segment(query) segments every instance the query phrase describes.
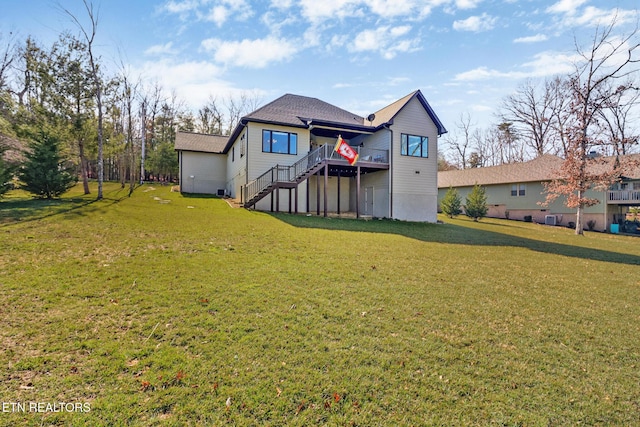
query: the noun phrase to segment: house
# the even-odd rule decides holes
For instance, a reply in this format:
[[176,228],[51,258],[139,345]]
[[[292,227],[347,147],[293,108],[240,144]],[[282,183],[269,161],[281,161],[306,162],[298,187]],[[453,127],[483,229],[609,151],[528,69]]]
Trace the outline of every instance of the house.
[[[488,217],[522,220],[529,219],[534,222],[561,225],[567,225],[571,222],[575,223],[576,210],[564,205],[565,198],[558,198],[547,206],[541,206],[546,198],[545,183],[551,182],[556,176],[563,162],[561,158],[550,155],[544,155],[530,161],[490,167],[438,172],[438,200],[442,199],[450,187],[456,188],[463,202],[475,184],[481,185],[485,190],[487,197]],[[594,229],[601,231],[610,230],[611,224],[623,224],[631,206],[640,206],[640,166],[630,166],[623,170],[620,182],[606,191],[589,190],[585,197],[597,199],[601,203],[584,209],[584,225],[593,220]],[[596,167],[605,167],[616,158],[601,158]],[[639,160],[640,156],[631,156],[629,165]]]
[[[437,138],[447,132],[419,89],[365,118],[315,98],[286,94],[242,118],[229,138],[179,132],[175,138],[180,160],[180,187],[183,192],[224,194],[239,201],[246,207],[267,211],[281,211],[322,214],[352,212],[358,217],[363,216],[433,222],[437,221]],[[339,136],[359,155],[353,166],[333,150]]]

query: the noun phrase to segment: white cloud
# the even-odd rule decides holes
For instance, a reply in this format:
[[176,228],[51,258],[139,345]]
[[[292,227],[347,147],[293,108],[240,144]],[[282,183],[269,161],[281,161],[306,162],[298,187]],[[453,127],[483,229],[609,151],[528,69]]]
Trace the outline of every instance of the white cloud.
[[291,1],[293,0],[271,0],[271,7],[277,8],[280,9],[287,9],[291,7],[293,2]]
[[590,6],[584,9],[583,13],[579,15],[571,14],[563,19],[563,25],[568,26],[587,26],[592,27],[608,25],[614,22],[619,25],[637,20],[639,15],[637,11],[623,10],[614,9],[608,10],[601,9]]
[[561,28],[586,26],[587,27],[605,26],[614,23],[620,25],[637,21],[639,16],[638,10],[626,10],[617,8],[607,9],[602,9],[592,6],[581,7],[587,3],[587,0],[562,0],[545,9],[547,13],[560,15],[558,26]]
[[223,78],[224,71],[212,62],[200,61],[177,62],[169,60],[145,62],[140,69],[136,70],[138,75],[143,76],[145,80],[159,83],[164,92],[164,96],[169,96],[173,93],[179,94],[180,99],[186,102],[188,108],[194,110],[204,105],[211,95],[219,99],[236,98],[248,92],[252,92],[259,96],[263,96],[266,92],[253,88],[238,88],[232,83]]
[[417,49],[417,41],[414,39],[399,39],[411,32],[411,27],[406,25],[395,27],[385,26],[379,27],[374,30],[365,30],[356,35],[353,45],[348,48],[353,52],[360,52],[371,51],[378,52],[386,59],[392,59],[400,52],[409,52]]
[[497,22],[497,18],[485,13],[479,16],[472,16],[464,20],[456,20],[453,24],[453,28],[458,31],[468,31],[477,32],[486,31],[490,30],[494,28]]
[[575,12],[580,6],[587,2],[587,0],[561,0],[546,9],[547,13],[558,13],[563,14],[561,13],[571,14]]
[[301,0],[300,4],[303,16],[305,17],[313,23],[317,23],[332,18],[342,19],[348,17],[353,17],[362,16],[363,14],[362,10],[357,10],[361,2],[360,0],[337,0],[329,1],[307,0]]
[[172,0],[166,3],[161,9],[166,11],[170,13],[181,14],[195,10],[200,6],[201,2],[200,0],[184,0],[180,1]]
[[479,5],[478,4],[482,2],[482,0],[456,0],[456,4],[457,8],[462,9],[471,9],[475,8]]
[[574,69],[574,63],[580,58],[575,54],[570,54],[555,52],[543,52],[535,55],[531,61],[523,63],[519,70],[505,72],[493,69],[483,66],[464,72],[457,74],[454,78],[455,81],[463,82],[488,80],[493,79],[514,79],[537,78],[571,73]]
[[459,81],[475,81],[492,79],[499,78],[508,77],[507,73],[500,72],[496,70],[492,70],[484,66],[467,71],[457,74],[454,78],[454,80]]
[[533,36],[522,37],[514,39],[513,43],[533,43],[542,42],[548,40],[548,36],[544,34],[537,34]]
[[230,10],[225,7],[221,5],[219,5],[212,8],[209,13],[205,19],[208,21],[214,22],[219,28],[225,23],[229,16]]
[[[330,19],[361,18],[367,16],[372,16],[386,20],[398,17],[407,17],[412,20],[421,19],[429,15],[434,7],[448,4],[452,0],[319,0],[299,0],[303,16],[313,23],[323,22]],[[456,0],[464,8],[469,8],[483,0]],[[291,4],[285,0],[272,0],[273,4]]]
[[146,55],[165,55],[167,54],[172,55],[178,53],[178,50],[173,48],[173,42],[169,42],[164,44],[153,45],[145,50],[144,53]]
[[575,54],[571,54],[548,51],[536,54],[533,60],[522,64],[522,67],[528,68],[527,77],[543,77],[552,76],[560,74],[568,74],[574,70],[574,63],[580,58]]
[[212,52],[216,62],[231,66],[251,68],[266,68],[270,63],[279,62],[290,59],[298,50],[297,45],[289,40],[279,38],[272,36],[265,37],[267,38],[253,40],[245,39],[241,41],[226,41],[214,38],[202,41],[201,45],[204,50],[208,52]]
[[367,3],[371,11],[375,14],[385,17],[405,16],[410,15],[416,6],[416,2],[412,0],[369,0]]
[[246,0],[170,0],[163,5],[160,10],[173,14],[178,14],[182,20],[190,20],[213,22],[220,27],[232,16],[238,20],[243,20],[253,15],[253,9],[247,4]]

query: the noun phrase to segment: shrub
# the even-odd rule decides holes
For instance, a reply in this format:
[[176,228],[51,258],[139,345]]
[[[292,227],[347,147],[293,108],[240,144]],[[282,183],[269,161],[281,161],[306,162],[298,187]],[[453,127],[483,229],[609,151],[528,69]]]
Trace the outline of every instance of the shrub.
[[459,195],[456,189],[450,187],[441,202],[441,209],[444,214],[446,214],[450,219],[462,213],[461,204],[461,200]]
[[527,222],[532,222],[532,217],[531,215],[527,215],[525,216],[524,217],[524,221]]
[[66,161],[61,157],[59,140],[55,137],[43,132],[32,142],[30,152],[26,154],[26,160],[20,171],[19,178],[23,183],[22,188],[27,191],[42,197],[50,199],[59,196],[75,185],[77,181],[77,175],[72,172],[68,166]]
[[484,189],[480,185],[476,184],[473,188],[472,192],[467,196],[466,201],[465,209],[466,215],[472,218],[476,221],[486,216],[488,210],[487,205],[487,197]]
[[593,231],[595,228],[596,224],[596,220],[591,220],[587,221],[587,226],[589,231]]

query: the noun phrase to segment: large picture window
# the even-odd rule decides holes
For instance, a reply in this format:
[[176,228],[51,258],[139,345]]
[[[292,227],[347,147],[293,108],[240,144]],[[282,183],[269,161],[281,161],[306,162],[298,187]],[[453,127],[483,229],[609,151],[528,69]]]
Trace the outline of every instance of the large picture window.
[[401,154],[407,156],[419,157],[428,158],[428,137],[412,135],[405,134],[401,134]]
[[263,152],[286,154],[290,154],[297,155],[297,134],[293,133],[267,130],[263,130]]

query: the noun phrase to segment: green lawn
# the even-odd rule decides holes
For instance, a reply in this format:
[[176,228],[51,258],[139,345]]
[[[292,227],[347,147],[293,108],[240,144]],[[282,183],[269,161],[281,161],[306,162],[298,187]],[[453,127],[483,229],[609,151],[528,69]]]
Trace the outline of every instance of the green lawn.
[[[640,239],[589,232],[581,238],[568,229],[496,220],[472,221],[462,218],[437,224],[330,219],[232,209],[221,199],[182,196],[166,187],[139,186],[132,196],[110,183],[101,202],[74,190],[60,200],[38,201],[17,192],[0,201],[0,376],[0,425],[72,425],[76,426],[153,425],[389,426],[458,425],[499,426],[636,425],[640,419]],[[71,403],[72,412],[52,412],[58,402]],[[39,413],[27,405],[42,402]]]

